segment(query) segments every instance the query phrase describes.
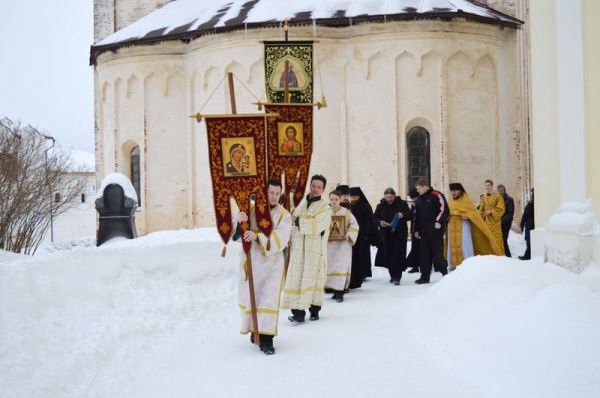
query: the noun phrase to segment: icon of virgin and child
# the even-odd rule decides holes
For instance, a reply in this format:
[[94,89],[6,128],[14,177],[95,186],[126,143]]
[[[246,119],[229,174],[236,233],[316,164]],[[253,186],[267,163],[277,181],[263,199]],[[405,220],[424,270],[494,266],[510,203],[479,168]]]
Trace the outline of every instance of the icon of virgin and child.
[[235,143],[230,146],[229,155],[229,161],[225,165],[225,175],[229,176],[244,175],[251,175],[255,174],[250,154],[247,154],[247,149],[243,144],[239,143]]

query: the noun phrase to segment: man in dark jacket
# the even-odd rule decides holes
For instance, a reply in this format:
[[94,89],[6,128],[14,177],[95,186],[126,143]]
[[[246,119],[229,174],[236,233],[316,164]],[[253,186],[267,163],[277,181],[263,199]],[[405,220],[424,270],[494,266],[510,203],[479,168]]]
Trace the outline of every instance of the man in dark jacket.
[[523,256],[519,256],[519,260],[529,260],[531,257],[531,250],[530,231],[535,228],[534,221],[534,191],[532,187],[531,194],[531,198],[529,202],[526,206],[523,213],[520,226],[524,233],[524,237],[527,245],[527,249]]
[[433,262],[437,271],[441,272],[443,276],[447,274],[447,263],[443,255],[443,243],[445,227],[449,217],[449,211],[447,202],[445,196],[440,192],[430,187],[427,179],[420,179],[416,182],[415,187],[420,196],[419,197],[416,204],[415,221],[416,226],[415,235],[420,241],[419,265],[421,273],[421,277],[414,282],[418,284],[430,283],[431,266]]
[[373,222],[379,229],[381,244],[378,249],[375,261],[375,266],[379,266],[387,268],[391,277],[390,282],[399,286],[402,273],[406,267],[406,253],[408,230],[407,223],[410,219],[411,213],[407,203],[398,196],[392,188],[387,188],[384,192],[384,197],[377,206],[373,218]]
[[514,200],[507,193],[504,185],[501,184],[497,186],[497,193],[504,198],[505,211],[501,218],[501,226],[503,237],[505,255],[508,257],[511,257],[511,253],[507,242],[508,236],[511,228],[514,215]]
[[371,206],[367,200],[360,187],[351,187],[350,194],[352,206],[351,210],[359,225],[359,232],[356,243],[353,247],[352,262],[351,279],[349,285],[349,289],[353,289],[360,288],[364,279],[372,276],[371,269],[371,264],[370,243],[373,239],[375,233],[375,229],[373,225],[373,211]]

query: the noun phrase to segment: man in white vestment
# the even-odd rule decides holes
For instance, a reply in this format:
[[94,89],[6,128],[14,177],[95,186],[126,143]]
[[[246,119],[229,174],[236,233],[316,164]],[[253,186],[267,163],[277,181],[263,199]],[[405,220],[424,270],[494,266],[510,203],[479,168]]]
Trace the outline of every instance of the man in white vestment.
[[[252,208],[250,220],[250,228],[241,238],[247,242],[252,242],[250,252],[255,294],[255,298],[261,351],[268,355],[274,354],[273,337],[277,335],[277,329],[279,310],[279,300],[283,282],[284,260],[283,250],[288,243],[292,226],[291,214],[279,204],[281,194],[282,184],[275,180],[269,180],[267,193],[273,227],[272,234],[268,238],[258,230],[255,214]],[[253,328],[247,272],[247,257],[243,249],[239,257],[241,257],[238,290],[238,297],[242,320],[240,334],[253,333]],[[247,213],[241,212],[236,217],[237,222],[248,221]],[[254,343],[254,336],[251,334],[251,342]],[[240,238],[237,232],[234,238]]]
[[326,186],[326,178],[321,175],[314,175],[311,179],[309,194],[294,211],[292,217],[294,224],[292,230],[290,263],[283,292],[282,308],[292,309],[292,315],[287,318],[292,322],[305,322],[306,308],[310,306],[310,320],[315,321],[319,319],[319,312],[323,303],[323,293],[327,272],[327,244],[331,219],[331,210],[329,206],[321,197]]

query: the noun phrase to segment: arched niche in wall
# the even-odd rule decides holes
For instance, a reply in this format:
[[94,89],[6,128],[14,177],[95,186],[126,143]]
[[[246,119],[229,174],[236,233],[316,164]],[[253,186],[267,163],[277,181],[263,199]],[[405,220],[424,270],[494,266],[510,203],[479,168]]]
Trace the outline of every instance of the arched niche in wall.
[[429,181],[431,181],[430,147],[430,134],[428,130],[421,126],[414,126],[407,133],[406,142],[407,148],[406,152],[407,156],[407,191],[409,191],[415,184],[418,179],[425,178]]
[[141,153],[139,145],[134,140],[127,140],[121,147],[121,160],[120,172],[125,175],[128,176],[138,196],[138,206],[142,207],[141,192],[141,179],[142,175],[141,160]]

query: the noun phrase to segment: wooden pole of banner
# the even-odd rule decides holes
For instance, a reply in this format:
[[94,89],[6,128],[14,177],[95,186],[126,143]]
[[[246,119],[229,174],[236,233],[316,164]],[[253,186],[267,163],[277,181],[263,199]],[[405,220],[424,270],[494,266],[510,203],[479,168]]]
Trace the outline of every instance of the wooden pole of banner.
[[[253,327],[254,342],[256,345],[260,345],[260,337],[257,314],[255,292],[255,288],[253,279],[253,275],[251,255],[251,249],[253,242],[250,242],[250,247],[246,255],[246,261],[249,289],[251,312]],[[232,114],[237,114],[235,95],[233,77],[233,73],[229,71],[228,77],[230,97]],[[242,234],[249,230],[250,220],[242,224]],[[247,208],[251,209],[251,202]]]
[[[285,72],[284,93],[284,103],[289,103],[289,69],[290,67],[289,60],[285,60],[285,67],[284,74]],[[288,27],[287,18],[285,21],[285,25],[284,29],[285,33],[285,40],[287,43],[288,39]]]
[[232,114],[237,114],[236,104],[234,87],[233,74],[232,72],[228,72],[228,77],[229,89],[230,95],[231,109]]
[[251,249],[253,242],[250,242],[250,247],[246,255],[247,261],[247,270],[249,289],[251,309],[251,312],[253,327],[254,342],[256,345],[260,345],[260,336],[258,324],[256,305],[255,292],[254,286],[252,265],[251,256]]
[[[300,171],[298,171],[291,189],[289,196],[289,211],[292,215],[295,209],[294,202],[294,198],[299,182],[300,175]],[[284,266],[284,277],[286,279],[289,266],[292,246],[291,239],[289,239],[287,247],[287,251]],[[286,183],[287,185],[287,178]]]

